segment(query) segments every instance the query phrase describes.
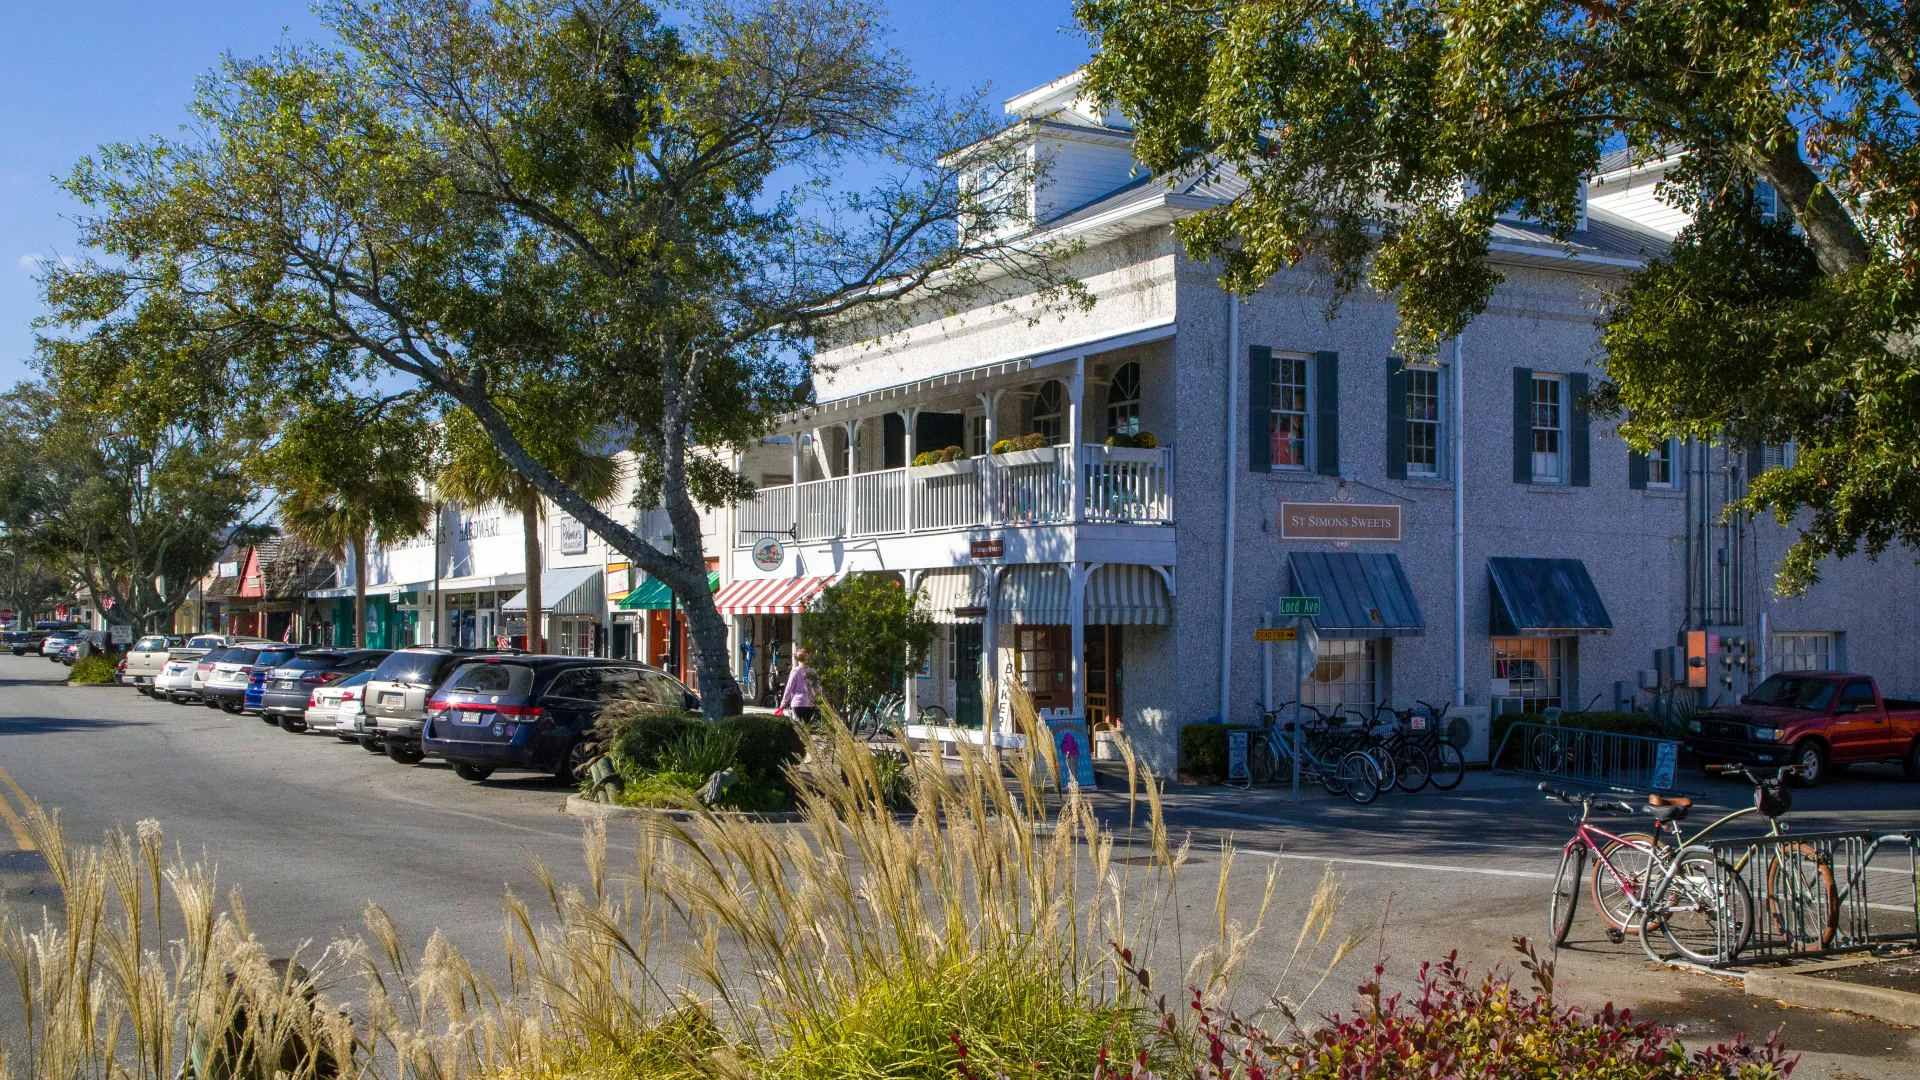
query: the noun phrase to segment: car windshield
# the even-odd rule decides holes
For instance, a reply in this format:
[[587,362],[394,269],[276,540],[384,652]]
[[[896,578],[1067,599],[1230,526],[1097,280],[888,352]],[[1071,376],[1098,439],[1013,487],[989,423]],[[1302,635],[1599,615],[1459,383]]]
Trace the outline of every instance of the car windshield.
[[363,685],[371,680],[374,674],[373,670],[365,670],[341,682],[333,685],[337,687],[357,687]]
[[340,655],[331,653],[310,653],[290,657],[278,666],[283,670],[329,670],[341,660]]
[[259,654],[257,650],[249,648],[235,647],[225,651],[220,658],[220,662],[236,664],[252,664]]
[[1748,700],[1754,704],[1791,707],[1818,711],[1825,710],[1831,701],[1836,684],[1829,679],[1783,674],[1778,674],[1768,678],[1748,695]]
[[134,647],[136,651],[150,651],[168,648],[168,641],[165,637],[149,636],[141,639]]
[[466,663],[457,669],[444,688],[449,693],[525,696],[531,693],[534,676],[533,669],[527,665],[501,662]]
[[257,653],[254,663],[276,665],[294,658],[298,655],[296,650],[290,648],[274,650],[262,650]]
[[375,670],[373,677],[374,681],[416,684],[430,683],[437,666],[445,658],[443,653],[420,651],[403,651],[390,654]]
[[222,644],[219,637],[196,637],[190,640],[187,647],[198,649],[218,649]]

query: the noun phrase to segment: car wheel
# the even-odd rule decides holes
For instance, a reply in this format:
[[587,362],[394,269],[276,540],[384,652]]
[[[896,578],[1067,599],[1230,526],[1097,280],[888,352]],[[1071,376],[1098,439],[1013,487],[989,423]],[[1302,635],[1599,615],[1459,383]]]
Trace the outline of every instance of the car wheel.
[[283,731],[296,734],[302,733],[307,730],[307,725],[303,719],[290,715],[286,715],[276,718],[268,716],[268,722],[276,722]]
[[362,740],[357,736],[351,735],[337,735],[336,737],[343,742],[351,744],[358,743]]
[[385,752],[382,742],[378,739],[370,737],[365,737],[358,740],[362,748],[371,753],[378,754]]
[[1822,782],[1826,778],[1828,770],[1828,758],[1825,750],[1819,742],[1808,738],[1795,746],[1793,756],[1793,763],[1801,768],[1801,775],[1795,780],[1796,786],[1811,787]]
[[[280,725],[279,718],[263,711],[257,715],[259,715],[263,722],[269,725]],[[243,707],[240,712],[245,711]]]
[[394,762],[405,765],[415,765],[424,759],[424,752],[418,743],[393,740],[386,743],[386,755]]
[[578,740],[571,744],[560,758],[560,762],[554,771],[555,779],[563,783],[576,784],[583,778],[586,766],[592,761],[595,755],[591,744],[584,740]]
[[466,763],[454,763],[453,770],[458,777],[473,782],[481,782],[486,780],[495,772],[494,768]]
[[1910,746],[1902,761],[1903,772],[1907,780],[1911,781],[1920,782],[1920,738],[1917,738]]

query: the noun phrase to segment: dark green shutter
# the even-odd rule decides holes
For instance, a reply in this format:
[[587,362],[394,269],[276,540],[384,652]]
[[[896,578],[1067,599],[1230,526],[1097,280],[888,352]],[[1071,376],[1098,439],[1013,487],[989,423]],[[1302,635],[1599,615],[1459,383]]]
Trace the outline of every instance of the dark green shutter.
[[1532,451],[1533,373],[1531,369],[1515,367],[1513,373],[1513,482],[1529,485],[1532,481]]
[[1590,416],[1585,402],[1590,390],[1590,377],[1583,373],[1574,373],[1567,376],[1569,422],[1569,474],[1571,486],[1582,487],[1590,486]]
[[1315,466],[1319,475],[1340,476],[1338,353],[1318,351],[1315,355],[1316,430]]
[[1649,480],[1649,461],[1648,456],[1639,452],[1630,450],[1628,461],[1628,477],[1630,489],[1647,489]]
[[1405,479],[1407,475],[1406,448],[1407,420],[1407,381],[1404,363],[1400,357],[1388,357],[1387,362],[1386,403],[1386,476],[1395,479]]
[[1249,350],[1249,425],[1248,446],[1250,470],[1254,472],[1270,472],[1272,467],[1271,456],[1271,423],[1272,349],[1264,346],[1252,346]]

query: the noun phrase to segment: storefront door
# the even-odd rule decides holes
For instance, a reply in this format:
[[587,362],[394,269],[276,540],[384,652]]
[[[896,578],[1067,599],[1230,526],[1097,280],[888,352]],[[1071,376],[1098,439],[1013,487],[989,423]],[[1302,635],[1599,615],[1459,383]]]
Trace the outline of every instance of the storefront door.
[[1016,653],[1016,675],[1032,696],[1035,709],[1045,715],[1052,710],[1071,710],[1073,702],[1070,657],[1071,628],[1064,625],[1017,625],[1015,629]]
[[1086,717],[1090,731],[1105,727],[1120,728],[1124,714],[1124,707],[1121,700],[1122,664],[1122,626],[1094,625],[1086,627],[1084,660],[1087,684],[1086,703]]
[[977,623],[959,623],[952,626],[954,657],[955,705],[954,719],[959,726],[976,729],[984,727],[982,696],[981,661],[983,641],[982,626]]

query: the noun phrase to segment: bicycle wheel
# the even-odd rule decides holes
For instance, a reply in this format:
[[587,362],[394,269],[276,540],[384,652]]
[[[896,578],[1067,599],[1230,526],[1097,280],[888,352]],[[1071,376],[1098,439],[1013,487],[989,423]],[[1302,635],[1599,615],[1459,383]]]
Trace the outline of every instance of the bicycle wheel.
[[1341,758],[1338,770],[1344,793],[1355,803],[1364,805],[1372,802],[1385,787],[1376,762],[1369,756],[1359,751],[1352,751]]
[[1383,746],[1374,745],[1360,752],[1375,763],[1379,774],[1378,778],[1381,794],[1392,790],[1398,779],[1398,772],[1393,753]]
[[1767,870],[1767,908],[1775,930],[1793,951],[1812,952],[1829,947],[1837,931],[1839,903],[1830,860],[1810,843],[1781,846],[1770,858]]
[[1430,752],[1430,777],[1432,785],[1440,790],[1452,790],[1460,784],[1464,776],[1465,762],[1461,751],[1449,742],[1439,741]]
[[1543,733],[1535,736],[1531,743],[1531,763],[1539,772],[1551,775],[1560,771],[1564,764],[1564,750],[1557,738],[1551,734]]
[[950,726],[952,721],[949,713],[940,705],[923,705],[918,709],[917,718],[920,723],[932,726]]
[[1675,866],[1662,883],[1655,883],[1658,892],[1643,914],[1646,923],[1656,922],[1674,952],[1703,965],[1729,962],[1747,946],[1753,927],[1753,900],[1746,885],[1732,868],[1718,861],[1709,847],[1688,847],[1677,854]]
[[1584,842],[1579,842],[1565,850],[1554,885],[1549,911],[1549,940],[1555,949],[1564,945],[1568,937],[1574,916],[1587,849]]
[[1394,756],[1397,774],[1396,785],[1403,791],[1410,793],[1418,792],[1428,786],[1431,778],[1431,760],[1426,751],[1408,742],[1399,747]]
[[1637,933],[1639,928],[1636,908],[1650,882],[1659,880],[1660,872],[1655,868],[1658,857],[1655,838],[1645,833],[1624,833],[1619,840],[1607,842],[1593,866],[1590,893],[1595,908],[1610,926],[1625,933]]

